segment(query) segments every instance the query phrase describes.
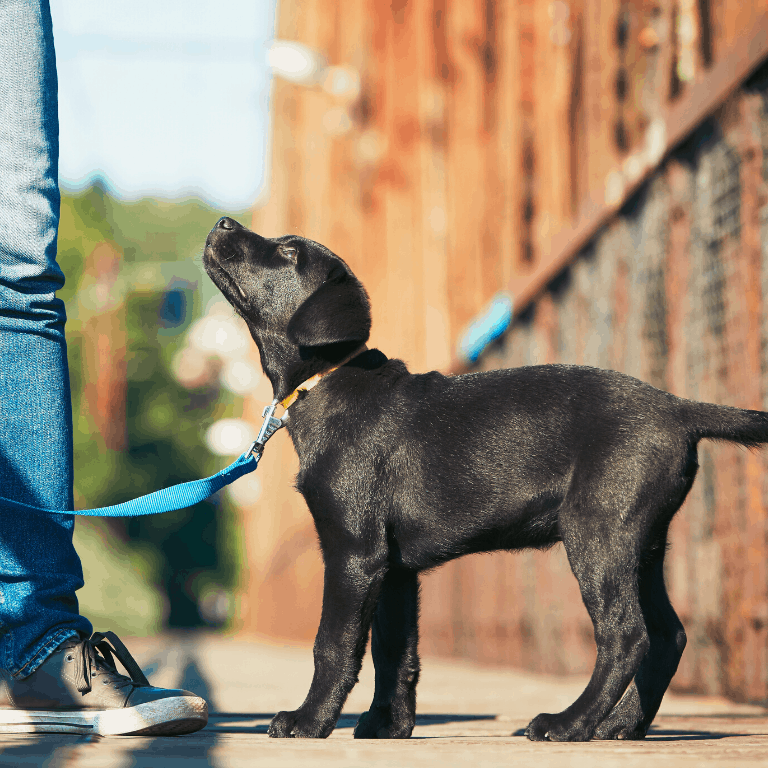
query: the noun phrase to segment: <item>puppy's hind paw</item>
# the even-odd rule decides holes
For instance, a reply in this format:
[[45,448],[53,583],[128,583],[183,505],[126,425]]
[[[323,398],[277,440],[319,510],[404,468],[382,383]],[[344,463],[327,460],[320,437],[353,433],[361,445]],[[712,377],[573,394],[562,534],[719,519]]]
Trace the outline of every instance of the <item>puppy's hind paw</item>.
[[390,707],[382,706],[376,706],[361,715],[354,731],[354,739],[388,739],[409,738],[414,726],[413,722],[398,724],[393,722]]
[[584,729],[571,722],[561,714],[554,714],[542,713],[533,719],[526,728],[525,734],[531,741],[588,741],[591,735]]
[[276,714],[272,720],[268,729],[268,735],[272,738],[293,738],[292,732],[295,719],[295,712],[280,711]]
[[641,740],[645,738],[647,731],[641,727],[633,727],[629,725],[614,721],[605,721],[596,728],[593,738],[597,740]]
[[529,723],[525,730],[525,736],[532,741],[543,741],[548,740],[549,735],[548,730],[549,726],[548,719],[552,715],[544,714],[540,714]]

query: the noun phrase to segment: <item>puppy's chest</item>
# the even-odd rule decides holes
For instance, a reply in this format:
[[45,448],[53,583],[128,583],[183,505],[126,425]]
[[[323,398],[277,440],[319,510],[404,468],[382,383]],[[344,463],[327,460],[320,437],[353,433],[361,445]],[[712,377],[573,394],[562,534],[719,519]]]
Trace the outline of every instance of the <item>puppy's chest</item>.
[[343,519],[349,522],[374,516],[383,521],[401,514],[404,500],[414,495],[411,486],[420,475],[414,468],[409,472],[392,459],[391,452],[366,444],[353,443],[345,446],[334,445],[325,450],[306,451],[300,454],[300,469],[296,479],[296,486],[305,498],[315,520]]
[[296,479],[296,487],[303,494],[313,513],[315,506],[322,505],[338,508],[355,506],[358,510],[373,505],[391,504],[393,495],[396,495],[396,488],[383,477],[381,472],[377,472],[376,462],[369,456],[349,453],[331,456],[321,455],[314,457],[314,461],[301,461],[299,472]]

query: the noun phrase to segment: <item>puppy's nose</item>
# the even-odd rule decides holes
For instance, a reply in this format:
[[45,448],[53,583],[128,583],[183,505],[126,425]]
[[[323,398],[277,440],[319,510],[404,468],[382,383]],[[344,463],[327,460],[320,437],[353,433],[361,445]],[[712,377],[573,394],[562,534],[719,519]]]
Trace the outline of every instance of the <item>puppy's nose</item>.
[[217,222],[216,227],[221,229],[230,230],[234,229],[236,222],[228,217],[223,217]]

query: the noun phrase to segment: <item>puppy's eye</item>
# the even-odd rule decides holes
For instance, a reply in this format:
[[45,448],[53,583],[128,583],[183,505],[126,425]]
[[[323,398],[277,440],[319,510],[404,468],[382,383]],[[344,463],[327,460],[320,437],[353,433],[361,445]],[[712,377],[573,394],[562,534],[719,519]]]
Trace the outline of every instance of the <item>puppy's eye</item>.
[[283,247],[282,250],[283,255],[290,259],[294,260],[297,255],[297,249],[293,247]]

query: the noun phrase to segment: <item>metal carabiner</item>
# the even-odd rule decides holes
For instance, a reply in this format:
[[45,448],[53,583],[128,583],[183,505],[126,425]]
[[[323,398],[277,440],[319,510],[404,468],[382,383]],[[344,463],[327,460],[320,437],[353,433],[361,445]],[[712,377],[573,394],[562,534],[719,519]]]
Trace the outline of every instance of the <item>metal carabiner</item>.
[[286,424],[288,420],[288,411],[280,418],[275,418],[274,413],[279,402],[276,398],[272,403],[264,408],[263,413],[264,420],[262,424],[256,439],[245,454],[248,457],[254,454],[261,455],[266,443],[272,435]]

